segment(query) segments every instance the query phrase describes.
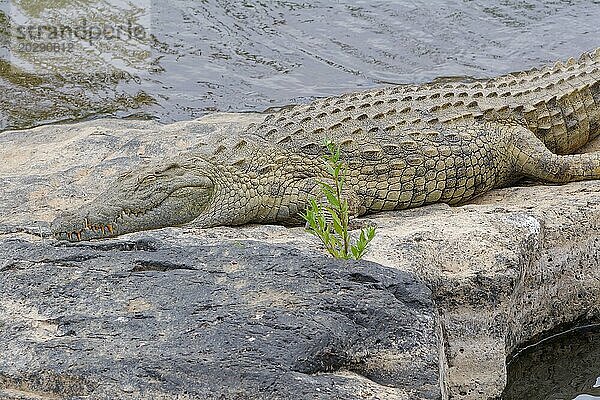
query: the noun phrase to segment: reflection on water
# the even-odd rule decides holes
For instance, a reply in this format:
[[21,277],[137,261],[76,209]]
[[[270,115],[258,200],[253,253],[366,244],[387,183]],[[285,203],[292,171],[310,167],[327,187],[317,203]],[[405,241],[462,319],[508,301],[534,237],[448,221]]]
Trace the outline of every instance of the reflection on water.
[[[167,121],[193,118],[212,110],[257,110],[389,82],[425,81],[441,75],[463,75],[486,76],[527,67],[596,47],[598,2],[581,1],[559,2],[535,1],[379,1],[375,2],[331,1],[304,2],[284,1],[255,2],[245,1],[108,1],[104,0],[56,1],[13,0],[0,16],[0,31],[10,50],[1,70],[0,88],[10,95],[0,102],[1,119],[5,126],[27,126],[46,121],[85,117],[95,114],[141,114]],[[83,20],[108,23],[114,26],[132,20],[146,29],[149,35],[142,40],[98,40],[92,43],[81,40],[69,52],[15,53],[14,39],[6,38],[9,24],[53,23],[74,26]]]
[[511,362],[508,367],[508,384],[502,400],[600,400],[600,327],[596,326],[592,329],[574,331],[543,342],[524,352]]
[[[599,46],[600,0],[494,0],[398,1],[394,0],[362,1],[338,0],[304,2],[291,0],[249,1],[204,0],[11,0],[0,2],[0,68],[0,90],[9,95],[0,98],[0,127],[23,127],[56,120],[85,118],[103,114],[153,117],[165,122],[197,117],[213,110],[230,111],[259,110],[388,83],[423,82],[439,76],[488,76],[529,67],[580,53]],[[103,26],[140,25],[146,35],[119,40],[74,40],[68,51],[38,52],[14,52],[20,41],[11,34],[10,26],[45,24],[76,26],[83,21]]]
[[25,127],[56,120],[84,119],[98,114],[119,115],[134,113],[136,109],[155,103],[153,98],[140,88],[141,82],[136,76],[138,71],[148,69],[151,41],[148,37],[144,42],[134,37],[127,40],[97,40],[78,33],[84,33],[82,24],[90,23],[115,26],[121,21],[138,21],[145,12],[139,8],[99,1],[58,1],[46,2],[27,0],[15,0],[9,3],[2,3],[4,7],[0,12],[0,36],[2,47],[0,62],[0,89],[5,95],[0,98],[0,127]]

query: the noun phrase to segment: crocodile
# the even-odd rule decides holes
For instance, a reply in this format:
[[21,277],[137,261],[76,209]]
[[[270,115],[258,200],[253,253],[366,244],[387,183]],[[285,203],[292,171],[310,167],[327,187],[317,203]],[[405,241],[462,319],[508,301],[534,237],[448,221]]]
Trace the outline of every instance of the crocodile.
[[322,159],[327,150],[322,142],[330,140],[338,144],[346,167],[346,188],[343,195],[348,201],[353,216],[416,207],[439,202],[459,205],[495,188],[506,187],[525,177],[557,184],[600,178],[600,152],[576,154],[586,143],[600,134],[600,48],[581,57],[549,66],[483,80],[439,81],[417,85],[400,85],[350,93],[284,109],[266,115],[263,121],[222,142],[209,154],[193,151],[126,172],[93,202],[58,217],[51,225],[57,239],[76,241],[110,237],[132,232],[174,226],[207,227],[253,223],[294,225],[303,223],[301,216],[311,198],[321,198],[320,181],[328,181],[328,173]]

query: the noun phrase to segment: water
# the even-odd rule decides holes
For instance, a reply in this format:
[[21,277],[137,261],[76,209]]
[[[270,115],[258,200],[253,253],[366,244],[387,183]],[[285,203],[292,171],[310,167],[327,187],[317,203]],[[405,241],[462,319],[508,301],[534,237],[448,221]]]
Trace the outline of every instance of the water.
[[[54,121],[86,119],[106,115],[157,119],[165,123],[198,117],[212,111],[260,111],[270,108],[389,83],[425,82],[440,76],[465,76],[486,77],[556,61],[600,46],[599,34],[600,0],[547,0],[349,1],[323,1],[113,0],[0,0],[0,89],[4,94],[0,100],[0,128],[22,128]],[[77,40],[17,39],[10,28],[46,25],[77,26],[84,19],[90,24],[130,24],[142,26],[145,37],[127,37],[123,41],[104,37],[93,41]],[[65,52],[26,52],[18,47],[28,40],[41,45],[58,42],[72,46]]]
[[[487,77],[553,62],[600,47],[600,0],[552,0],[338,1],[100,0],[0,0],[0,129],[24,128],[57,121],[75,121],[106,116],[156,119],[164,123],[195,118],[213,111],[258,111],[340,93],[396,83],[426,82],[438,77]],[[600,375],[599,334],[590,334],[577,344],[566,342],[558,347],[544,347],[532,358],[515,361],[511,367],[512,380],[506,395],[511,399],[600,399],[600,394],[591,382]],[[80,37],[65,34],[83,27]],[[111,28],[98,34],[91,27]]]
[[600,327],[596,326],[592,329],[573,331],[546,341],[526,351],[509,364],[508,373],[508,384],[502,400],[600,400]]

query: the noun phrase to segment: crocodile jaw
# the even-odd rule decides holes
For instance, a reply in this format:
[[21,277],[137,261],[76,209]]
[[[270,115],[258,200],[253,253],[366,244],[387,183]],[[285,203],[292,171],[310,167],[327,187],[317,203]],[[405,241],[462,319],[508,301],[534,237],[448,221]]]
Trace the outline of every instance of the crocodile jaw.
[[55,237],[60,240],[77,241],[109,237],[119,235],[122,229],[120,225],[116,221],[116,217],[119,213],[119,208],[115,207],[105,207],[100,215],[99,210],[86,210],[84,207],[74,212],[62,214],[53,221],[51,225],[51,229]]
[[203,187],[185,187],[172,193],[159,203],[146,209],[129,205],[121,206],[106,204],[99,206],[97,200],[94,207],[85,206],[73,212],[61,215],[52,222],[51,228],[56,238],[60,240],[77,241],[115,237],[124,234],[139,231],[163,228],[170,226],[180,226],[192,221],[202,213],[209,202],[203,202],[198,200],[211,198],[211,190]]
[[175,226],[180,226],[190,222],[203,214],[211,204],[215,197],[213,181],[207,177],[205,169],[190,168],[186,165],[170,164],[166,167],[155,167],[147,168],[138,173],[130,173],[123,176],[113,183],[112,188],[92,202],[74,211],[61,215],[52,222],[51,227],[54,236],[60,240],[76,241],[107,238],[133,232]]

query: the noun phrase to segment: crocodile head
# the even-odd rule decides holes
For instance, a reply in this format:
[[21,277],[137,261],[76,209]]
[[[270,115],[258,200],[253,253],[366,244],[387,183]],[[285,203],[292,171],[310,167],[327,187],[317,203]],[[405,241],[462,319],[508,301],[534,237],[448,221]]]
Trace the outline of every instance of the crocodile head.
[[106,192],[102,194],[94,201],[74,211],[62,215],[54,220],[51,227],[56,238],[63,240],[76,241],[112,237],[132,232],[174,226],[180,226],[194,220],[209,208],[215,195],[214,174],[210,173],[213,168],[209,162],[199,158],[194,158],[176,162],[169,162],[158,165],[149,166],[124,174],[114,182]]

